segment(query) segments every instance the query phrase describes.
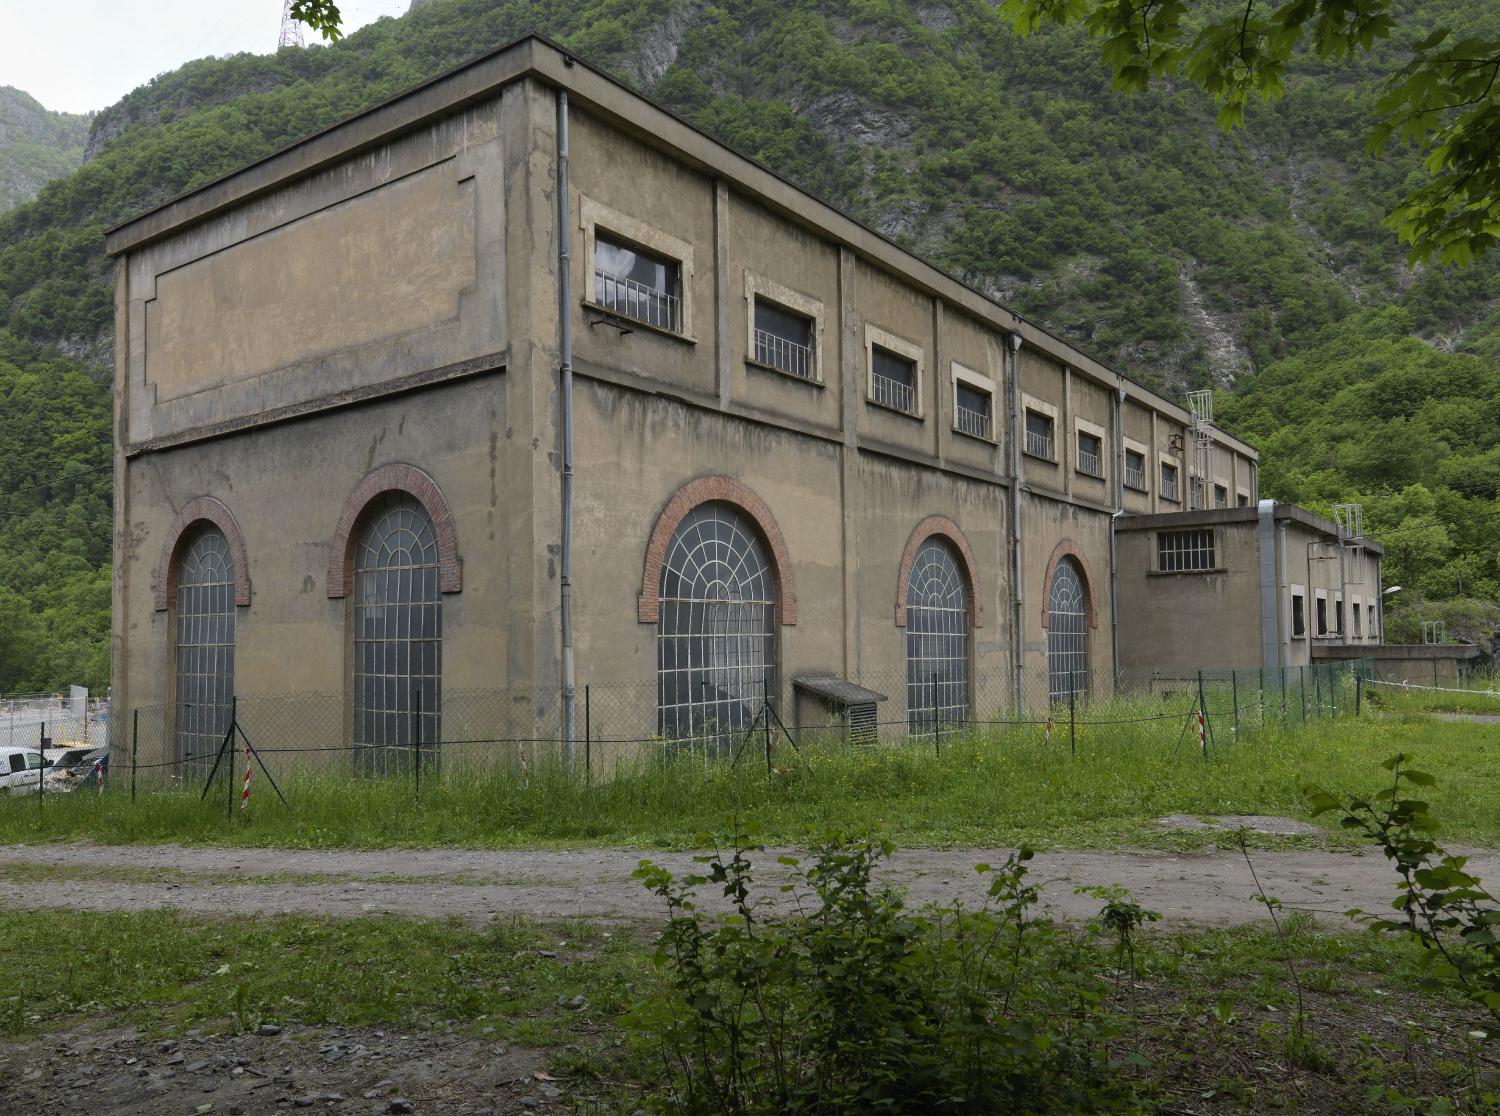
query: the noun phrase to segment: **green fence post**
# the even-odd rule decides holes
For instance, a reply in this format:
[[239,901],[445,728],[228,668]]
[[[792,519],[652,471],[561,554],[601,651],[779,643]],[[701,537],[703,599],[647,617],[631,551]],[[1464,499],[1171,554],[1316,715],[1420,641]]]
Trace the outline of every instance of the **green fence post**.
[[935,756],[940,758],[940,729],[938,696],[936,686],[934,685],[932,700],[932,704],[934,739]]
[[131,778],[131,800],[133,804],[136,799],[136,787],[139,721],[139,708],[132,712]]
[[418,742],[420,734],[420,718],[421,704],[420,691],[413,693],[413,705],[411,731],[412,745],[414,761],[415,797],[419,802],[420,794],[421,755]]
[[1308,713],[1306,678],[1306,665],[1299,667],[1302,723],[1306,724]]
[[1330,676],[1330,699],[1331,715],[1335,720],[1338,714],[1337,709],[1337,669],[1334,665],[1330,664],[1329,670]]
[[586,785],[591,785],[591,716],[590,685],[586,683],[585,688],[585,759]]
[[1260,728],[1263,732],[1265,725],[1265,692],[1264,665],[1259,669],[1258,676],[1259,723]]
[[1232,669],[1231,673],[1232,693],[1232,700],[1234,707],[1234,732],[1237,739],[1240,731],[1240,718],[1238,701],[1237,680],[1237,670]]
[[[45,751],[46,731],[45,716],[39,727],[39,745],[38,750],[41,763],[45,766]],[[39,810],[43,804],[43,773],[46,767],[42,766],[37,768],[38,788],[38,798]]]
[[1355,676],[1356,688],[1355,717],[1358,718],[1361,714],[1362,684],[1362,675],[1357,671]]

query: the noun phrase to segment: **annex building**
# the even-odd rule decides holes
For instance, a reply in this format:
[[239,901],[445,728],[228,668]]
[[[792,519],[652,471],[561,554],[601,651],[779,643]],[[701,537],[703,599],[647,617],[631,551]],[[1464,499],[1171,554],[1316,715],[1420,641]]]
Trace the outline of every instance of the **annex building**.
[[[542,40],[530,36],[111,230],[107,249],[117,262],[114,698],[117,708],[163,706],[179,755],[221,736],[233,695],[329,695],[337,712],[321,731],[361,746],[440,738],[469,693],[505,691],[510,721],[551,737],[576,732],[579,690],[633,696],[631,732],[672,738],[745,725],[761,706],[877,702],[879,720],[912,726],[1111,691],[1122,663],[1156,661],[1185,636],[1170,618],[1188,579],[1149,569],[1156,543],[1134,542],[1196,506],[1232,556],[1239,523],[1258,531],[1257,451],[1076,350]],[[1251,596],[1211,595],[1195,631],[1251,630],[1262,614],[1257,557]],[[1377,593],[1367,590],[1365,632],[1378,639]],[[1260,627],[1233,645],[1261,662]],[[1290,588],[1269,606],[1292,623]],[[1324,582],[1304,579],[1304,611]]]

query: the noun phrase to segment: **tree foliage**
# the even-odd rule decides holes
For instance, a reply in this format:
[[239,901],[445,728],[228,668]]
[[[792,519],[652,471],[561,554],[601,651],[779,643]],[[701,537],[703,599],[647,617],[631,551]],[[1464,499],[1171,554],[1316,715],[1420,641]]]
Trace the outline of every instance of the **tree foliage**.
[[[1162,78],[1186,78],[1205,90],[1218,104],[1218,124],[1227,129],[1244,125],[1247,105],[1254,99],[1277,101],[1286,94],[1290,69],[1299,51],[1309,50],[1320,59],[1344,59],[1370,50],[1393,35],[1412,13],[1395,0],[1248,0],[1242,5],[1202,0],[1006,0],[1002,6],[1020,32],[1030,33],[1046,25],[1081,23],[1100,44],[1100,53],[1113,72],[1116,88],[1137,93]],[[1370,131],[1369,150],[1378,155],[1396,138],[1420,145],[1430,180],[1408,191],[1386,220],[1409,245],[1411,262],[1467,263],[1496,244],[1500,228],[1500,37],[1463,34],[1450,25],[1417,36],[1407,61],[1391,75],[1376,108],[1379,118]]]

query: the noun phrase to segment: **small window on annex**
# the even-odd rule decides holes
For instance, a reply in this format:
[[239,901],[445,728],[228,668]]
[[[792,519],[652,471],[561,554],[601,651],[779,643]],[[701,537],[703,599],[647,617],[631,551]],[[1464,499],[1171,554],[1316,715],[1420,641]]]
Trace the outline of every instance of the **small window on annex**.
[[1352,613],[1352,634],[1357,639],[1363,637],[1361,603],[1355,600],[1351,605]]
[[1316,626],[1315,635],[1325,637],[1328,633],[1328,614],[1326,597],[1318,596],[1315,603],[1316,617]]
[[907,414],[916,414],[916,362],[878,345],[871,345],[871,360],[870,399],[877,404]]
[[1344,602],[1341,596],[1335,596],[1335,632],[1338,634],[1343,634],[1345,630],[1344,621]]
[[1222,485],[1216,484],[1213,487],[1214,508],[1221,509],[1228,507],[1228,492],[1226,487]]
[[595,235],[595,301],[598,306],[619,316],[672,332],[682,332],[681,267],[679,262],[636,247],[600,232]]
[[1143,492],[1147,491],[1145,455],[1138,451],[1127,449],[1125,455],[1124,483],[1127,488]]
[[1161,531],[1157,533],[1158,572],[1184,572],[1209,571],[1216,568],[1215,556],[1215,537],[1213,529],[1194,529],[1190,530]]
[[1161,499],[1176,503],[1180,501],[1178,485],[1179,481],[1179,470],[1177,465],[1166,462],[1161,462]]
[[1102,438],[1097,435],[1080,430],[1077,434],[1077,470],[1089,476],[1103,477]]
[[1247,493],[1241,492],[1237,492],[1237,506],[1241,508],[1250,506],[1250,499]]
[[814,323],[811,318],[788,309],[757,295],[754,300],[754,362],[805,380],[817,380],[813,348]]
[[1029,409],[1025,413],[1025,452],[1030,455],[1048,460],[1055,460],[1053,451],[1054,421],[1051,416]]
[[1291,595],[1292,615],[1292,633],[1294,637],[1302,637],[1306,635],[1305,597],[1303,593],[1295,592]]

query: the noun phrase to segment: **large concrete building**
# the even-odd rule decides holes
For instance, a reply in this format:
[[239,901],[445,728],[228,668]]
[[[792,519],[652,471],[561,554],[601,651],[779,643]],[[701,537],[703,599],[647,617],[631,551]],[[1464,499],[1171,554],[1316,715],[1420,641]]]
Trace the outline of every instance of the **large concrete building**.
[[[1188,592],[1184,578],[1154,580],[1116,608],[1113,524],[1119,513],[1148,525],[1198,502],[1218,529],[1257,528],[1257,454],[1250,445],[1198,424],[1189,411],[1121,376],[538,38],[526,38],[115,228],[107,238],[117,269],[114,693],[116,708],[165,707],[178,754],[197,752],[222,731],[230,695],[331,695],[340,717],[327,733],[372,746],[446,734],[462,693],[506,691],[517,715],[567,736],[574,688],[640,694],[638,719],[616,730],[677,737],[741,724],[766,702],[790,710],[799,678],[837,700],[830,676],[885,694],[880,719],[915,725],[1112,688],[1118,654],[1153,656],[1139,632],[1173,633],[1158,599]],[[1238,641],[1258,647],[1261,599],[1250,593]],[[1222,553],[1261,553],[1224,537]]]

